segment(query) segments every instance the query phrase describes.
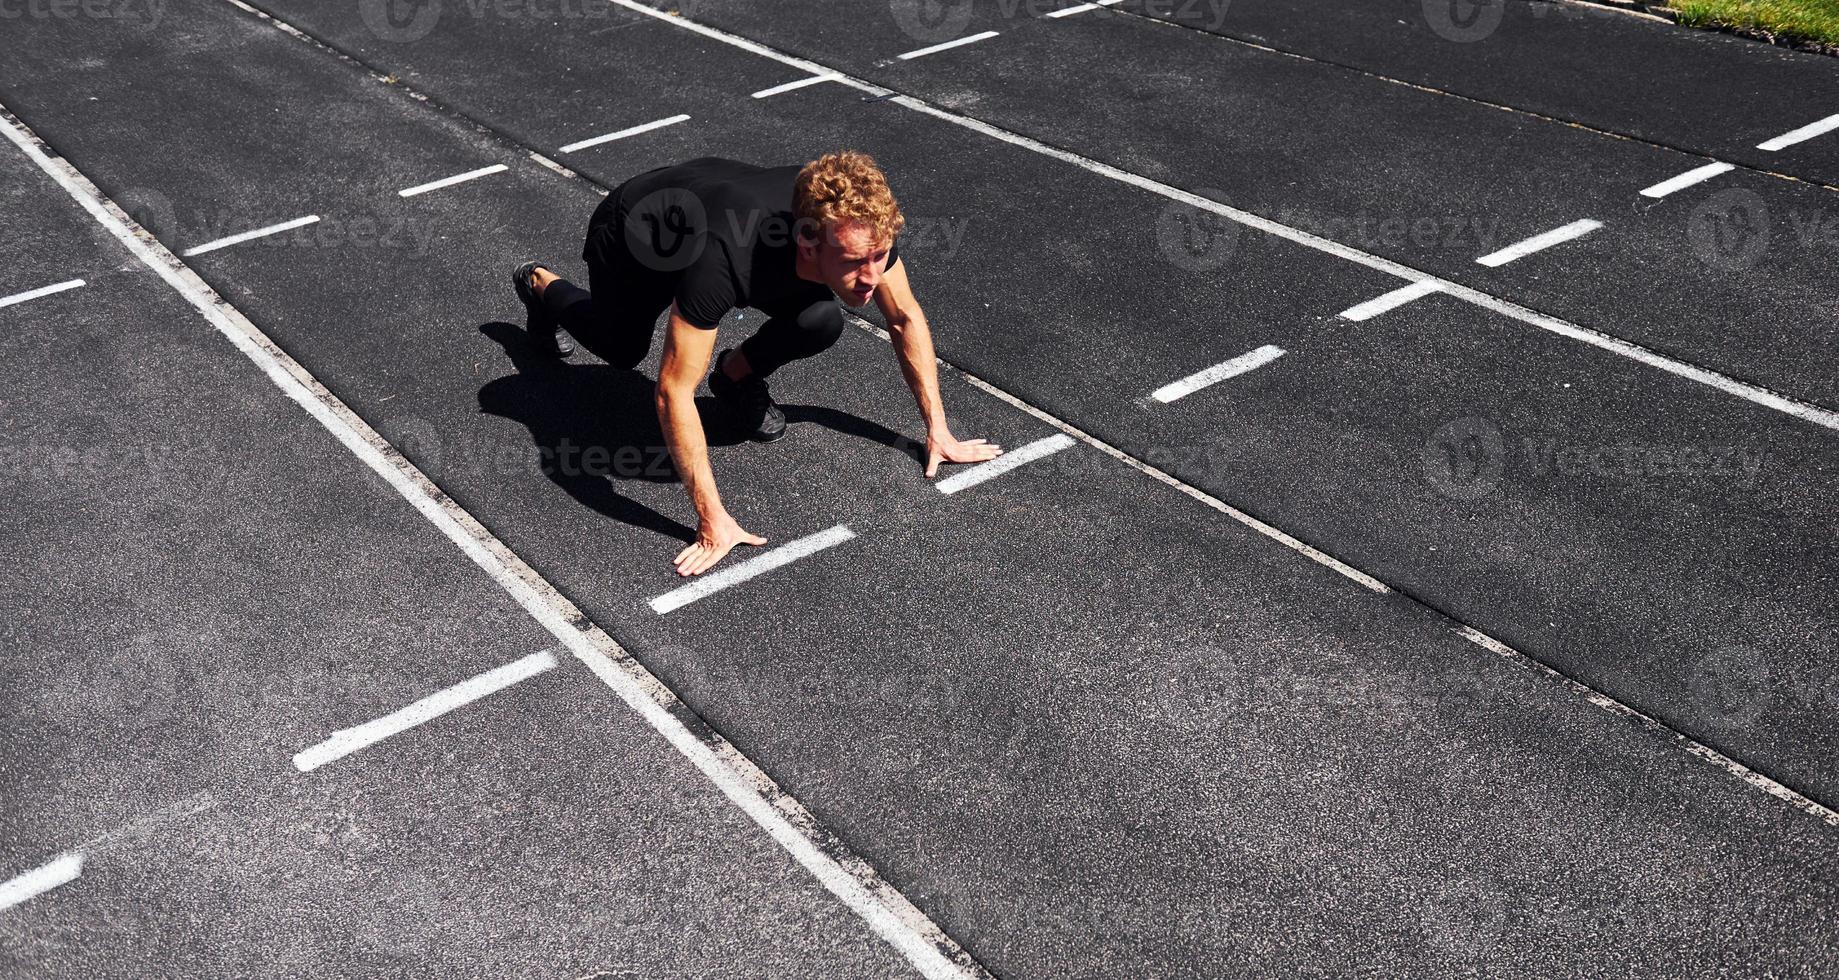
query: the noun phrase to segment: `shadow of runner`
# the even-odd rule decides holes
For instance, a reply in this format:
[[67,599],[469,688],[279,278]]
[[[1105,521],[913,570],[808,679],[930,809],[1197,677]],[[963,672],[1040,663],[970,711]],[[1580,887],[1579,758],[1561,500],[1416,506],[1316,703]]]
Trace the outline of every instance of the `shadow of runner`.
[[[501,346],[517,371],[484,384],[478,395],[481,411],[524,424],[539,452],[543,473],[578,502],[610,518],[687,542],[695,540],[694,529],[616,492],[614,480],[640,480],[658,483],[679,481],[655,409],[655,382],[636,370],[615,368],[603,363],[572,363],[531,352],[522,327],[496,320],[479,326],[478,331]],[[810,423],[898,450],[917,462],[924,462],[924,444],[882,425],[831,407],[782,404],[789,424]],[[699,397],[696,401],[709,447],[727,447],[747,441],[711,397]]]
[[[477,394],[481,411],[524,424],[539,452],[542,472],[578,502],[609,518],[686,542],[695,540],[695,530],[615,491],[615,480],[641,480],[660,483],[677,481],[654,406],[655,383],[637,370],[622,370],[601,363],[575,364],[532,353],[526,345],[524,329],[506,322],[488,322],[478,331],[502,346],[517,371],[486,383]],[[707,426],[712,445],[730,445],[739,440],[717,441],[718,429]]]

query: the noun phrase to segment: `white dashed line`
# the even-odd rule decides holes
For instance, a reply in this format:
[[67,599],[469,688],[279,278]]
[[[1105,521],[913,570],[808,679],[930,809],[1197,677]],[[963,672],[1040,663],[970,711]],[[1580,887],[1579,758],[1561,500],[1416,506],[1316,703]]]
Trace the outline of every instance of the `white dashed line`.
[[1096,0],[1096,2],[1084,3],[1050,12],[1044,15],[1049,18],[1060,18],[1092,10],[1110,6],[1122,2],[1122,0]]
[[1158,389],[1151,394],[1151,398],[1160,402],[1169,403],[1217,382],[1245,373],[1272,362],[1286,353],[1284,349],[1271,345],[1266,345],[1257,349],[1208,368]]
[[1435,280],[1423,280],[1399,288],[1354,306],[1338,314],[1341,318],[1353,321],[1364,321],[1423,297],[1443,290],[1443,284]]
[[399,195],[405,198],[416,196],[486,176],[506,171],[508,167],[502,164],[497,164],[428,183],[400,190]]
[[995,31],[987,31],[904,53],[897,56],[899,60],[909,60],[965,45],[993,37],[998,36],[999,32]]
[[1758,144],[1757,148],[1766,151],[1777,151],[1839,128],[1839,114],[1835,114]]
[[84,861],[83,855],[79,853],[66,853],[37,868],[0,883],[0,910],[5,910],[69,882],[80,876]]
[[315,214],[294,220],[246,232],[209,242],[191,248],[181,253],[185,258],[214,251],[228,246],[309,225],[319,221],[320,217]]
[[1540,234],[1476,259],[1476,263],[1490,267],[1497,267],[1558,244],[1578,238],[1600,228],[1602,223],[1589,219],[1582,219]]
[[85,280],[75,279],[0,298],[0,307],[6,307],[26,302],[86,285]]
[[854,538],[855,534],[844,525],[835,527],[798,539],[753,558],[714,572],[706,573],[694,582],[651,599],[649,604],[658,614],[665,614],[732,586],[751,579],[827,548],[843,543]]
[[949,495],[980,484],[1021,466],[1073,446],[1075,442],[1067,434],[1056,434],[1008,451],[997,457],[937,481],[935,485],[940,492]]
[[1726,163],[1713,163],[1690,170],[1640,191],[1640,195],[1658,199],[1735,169],[1733,165]]
[[355,727],[334,732],[330,738],[295,755],[292,762],[299,771],[308,772],[551,669],[556,665],[555,656],[545,650],[476,676],[431,695],[393,713]]
[[825,82],[839,80],[840,76],[834,73],[828,73],[809,77],[775,86],[752,93],[752,98],[761,99]]
[[605,134],[560,147],[560,152],[568,153],[647,132],[686,121],[692,118],[686,114],[680,114],[611,133]]

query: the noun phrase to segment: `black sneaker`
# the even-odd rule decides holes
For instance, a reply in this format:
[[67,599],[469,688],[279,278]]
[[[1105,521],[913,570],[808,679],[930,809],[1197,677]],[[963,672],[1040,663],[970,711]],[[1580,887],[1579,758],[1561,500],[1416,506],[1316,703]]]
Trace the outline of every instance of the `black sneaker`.
[[529,346],[536,353],[560,358],[570,356],[575,350],[574,345],[560,333],[560,324],[547,310],[531,285],[534,271],[539,268],[549,268],[546,264],[532,260],[520,266],[513,272],[512,279],[515,290],[526,311],[526,333]]
[[731,380],[724,371],[723,364],[732,351],[725,349],[717,356],[714,369],[709,379],[709,389],[740,429],[750,432],[751,438],[759,442],[773,442],[785,436],[787,426],[784,414],[771,398],[766,382],[756,374],[750,373],[740,381]]

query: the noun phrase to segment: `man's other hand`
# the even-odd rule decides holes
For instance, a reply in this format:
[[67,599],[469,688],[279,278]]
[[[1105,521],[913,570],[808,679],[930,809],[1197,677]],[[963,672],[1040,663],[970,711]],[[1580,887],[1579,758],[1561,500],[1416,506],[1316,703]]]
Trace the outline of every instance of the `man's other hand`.
[[1003,451],[1000,446],[983,439],[958,440],[948,433],[938,436],[929,435],[927,443],[927,458],[924,476],[928,479],[935,478],[941,462],[964,463],[975,463],[987,461],[1000,455]]
[[767,544],[766,538],[746,532],[730,515],[723,513],[717,518],[702,522],[696,541],[681,551],[673,561],[680,576],[698,575],[714,566],[736,546],[741,544],[760,546]]

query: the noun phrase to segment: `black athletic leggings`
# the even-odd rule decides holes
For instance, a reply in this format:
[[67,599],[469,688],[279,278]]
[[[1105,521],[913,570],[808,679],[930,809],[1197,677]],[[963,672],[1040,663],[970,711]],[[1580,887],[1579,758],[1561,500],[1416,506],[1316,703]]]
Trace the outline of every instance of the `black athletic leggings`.
[[[644,360],[649,350],[657,317],[672,305],[671,284],[663,277],[619,276],[590,262],[590,291],[558,278],[543,291],[542,302],[576,340],[596,356],[618,368],[631,369]],[[764,378],[793,360],[811,357],[834,345],[845,328],[841,310],[833,298],[793,311],[769,311],[769,319],[739,347],[755,374]]]

